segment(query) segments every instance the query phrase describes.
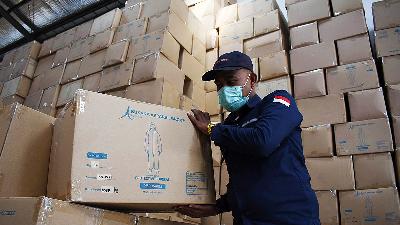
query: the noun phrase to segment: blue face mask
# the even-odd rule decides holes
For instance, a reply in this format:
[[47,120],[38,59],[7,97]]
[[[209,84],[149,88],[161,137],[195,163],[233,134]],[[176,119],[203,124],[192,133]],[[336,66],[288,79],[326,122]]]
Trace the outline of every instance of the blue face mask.
[[251,94],[252,90],[251,89],[249,93],[247,96],[243,96],[243,88],[247,85],[250,75],[250,73],[248,79],[247,77],[246,83],[242,86],[225,86],[218,91],[219,100],[219,104],[223,107],[230,112],[234,112],[238,110],[242,107],[248,102],[250,94]]

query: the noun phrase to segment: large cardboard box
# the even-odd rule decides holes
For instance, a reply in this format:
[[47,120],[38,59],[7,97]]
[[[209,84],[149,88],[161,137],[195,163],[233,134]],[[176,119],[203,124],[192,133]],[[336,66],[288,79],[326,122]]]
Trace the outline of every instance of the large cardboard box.
[[40,43],[36,41],[32,41],[28,43],[23,45],[23,46],[17,48],[15,54],[14,59],[13,61],[15,62],[24,59],[28,58],[36,60],[38,59],[38,55],[40,51],[41,47],[41,43]]
[[[219,0],[193,0],[197,3],[193,6],[189,7],[189,10],[195,14],[198,18],[200,18],[211,15],[215,15],[221,7],[225,7],[224,6],[220,4],[223,3]],[[187,0],[185,2],[189,1],[191,0]]]
[[113,44],[106,50],[106,54],[104,63],[103,68],[106,67],[111,66],[125,62],[125,61],[127,57],[128,48],[130,43],[126,40],[124,40]]
[[216,22],[215,27],[217,28],[223,25],[224,25],[235,22],[238,20],[238,5],[236,4],[232,4],[232,5],[224,7],[218,10],[217,14],[216,15]]
[[[51,54],[53,54],[52,49],[53,44],[55,39],[55,37],[48,39],[43,42],[41,46],[40,53],[39,51],[38,59],[42,58]],[[75,39],[74,41],[76,41]]]
[[118,26],[121,18],[122,13],[121,9],[117,8],[102,15],[94,19],[94,21],[91,27],[90,34],[90,36],[99,33],[108,29],[114,28]]
[[52,47],[52,52],[55,52],[65,47],[70,45],[73,41],[76,29],[76,27],[73,27],[73,28],[58,34],[58,35],[54,37],[54,41]]
[[68,47],[65,47],[57,51],[54,57],[52,65],[52,68],[59,66],[66,63],[67,58],[69,54],[70,49],[69,45]]
[[[22,105],[16,103],[9,106],[1,107],[0,114],[0,165],[1,163],[0,172],[2,175],[2,185],[0,189],[0,197],[31,197],[45,195],[46,191],[47,177],[51,142],[53,118]],[[35,179],[26,179],[30,177]]]
[[350,111],[351,121],[359,121],[373,119],[381,118],[385,118],[389,115],[387,113],[382,87],[377,89],[373,89],[356,92],[348,92],[348,99]]
[[244,47],[243,46],[243,42],[236,42],[226,45],[220,45],[218,49],[219,50],[219,54],[220,56],[226,53],[233,52],[231,51],[236,51],[243,52]]
[[305,162],[311,177],[311,184],[314,190],[353,190],[355,186],[354,174],[352,156],[345,156],[339,157],[333,156],[335,157],[323,158],[307,158]]
[[94,20],[90,20],[86,22],[78,26],[77,26],[73,41],[77,41],[88,37],[90,33],[91,28],[93,24]]
[[29,58],[25,58],[27,59],[21,59],[14,63],[12,73],[10,77],[11,80],[20,76],[25,76],[31,78],[33,78],[34,72],[37,65],[37,61],[33,59]]
[[100,81],[101,79],[102,73],[96,73],[85,77],[83,80],[82,89],[91,91],[96,92],[98,92],[99,88]]
[[24,76],[20,76],[20,77],[15,78],[4,83],[0,97],[3,98],[8,97],[13,95],[17,95],[21,97],[25,97],[28,95],[31,84],[32,81],[28,78]]
[[259,58],[259,66],[260,70],[259,75],[261,80],[265,80],[275,78],[280,76],[289,74],[288,56],[286,51],[280,51],[282,52],[273,53],[270,55]]
[[66,63],[64,72],[61,80],[61,84],[64,84],[75,80],[79,78],[79,71],[81,64],[82,60],[78,60],[74,61]]
[[312,22],[314,23],[311,23],[290,28],[290,35],[291,49],[293,49],[307,46],[309,45],[318,44],[319,42],[318,23],[316,22]]
[[385,83],[387,85],[389,85],[400,84],[400,77],[398,71],[399,66],[397,65],[400,65],[400,55],[394,55],[396,56],[382,57],[383,74]]
[[116,28],[115,33],[113,37],[113,42],[115,43],[127,39],[125,40],[129,40],[132,38],[139,37],[143,35],[145,35],[148,23],[148,21],[146,17],[145,19],[141,19],[135,20],[131,22],[120,26]]
[[61,86],[61,87],[57,102],[56,107],[59,107],[64,105],[71,101],[74,96],[74,95],[77,90],[82,88],[83,80],[84,79],[80,79]]
[[329,18],[329,19],[319,22],[319,33],[321,42],[325,42],[337,40],[361,34],[367,33],[368,32],[363,9],[348,13],[338,16]]
[[[279,9],[273,11],[254,16],[254,36],[256,36],[268,33],[279,30],[284,27],[284,21],[283,17],[280,12]],[[271,3],[275,0],[270,0]]]
[[202,78],[201,78],[205,71],[204,65],[203,65],[196,60],[193,56],[188,53],[189,52],[184,51],[182,57],[182,64],[181,69],[185,75],[198,84],[203,84]]
[[400,16],[398,13],[400,10],[400,2],[396,0],[384,0],[386,1],[377,2],[373,2],[372,6],[374,22],[374,29],[376,30],[380,30],[395,27],[400,25]]
[[111,44],[113,40],[115,33],[115,29],[108,29],[104,31],[94,35],[93,37],[93,41],[90,44],[90,53],[93,53],[102,50],[107,49]]
[[41,100],[40,105],[38,110],[43,113],[54,117],[56,114],[56,106],[60,90],[60,85],[54,85],[44,90],[43,95]]
[[[102,73],[99,84],[99,90],[100,92],[113,90],[131,85],[132,83],[132,78],[134,70],[134,60],[129,60],[124,63],[110,67],[106,68],[102,71]],[[140,66],[138,66],[138,69],[140,69]]]
[[282,32],[281,30],[271,33],[267,34],[247,40],[244,41],[244,53],[248,55],[251,58],[256,58],[265,56],[287,49],[286,42],[286,38]]
[[338,198],[337,193],[334,189],[330,191],[318,191],[317,190],[316,195],[318,199],[319,207],[319,212],[320,220],[321,224],[328,225],[339,225],[339,215]]
[[378,57],[396,55],[400,54],[400,41],[398,37],[400,31],[400,27],[394,27],[396,28],[392,28],[383,30],[375,31],[375,41],[377,53]]
[[232,225],[234,224],[233,220],[234,220],[232,213],[233,212],[225,212],[227,213],[223,213],[221,216],[221,225]]
[[78,72],[78,76],[80,77],[84,77],[91,74],[96,73],[102,70],[102,68],[105,62],[107,50],[105,49],[100,51],[99,51],[89,55],[83,58]]
[[400,147],[400,116],[393,116],[392,119],[393,123],[392,126],[393,124],[394,139],[396,147],[397,148],[399,149]]
[[53,60],[55,56],[55,54],[53,54],[48,56],[47,56],[40,59],[39,60],[36,67],[35,71],[33,75],[33,77],[37,77],[37,76],[42,74],[48,70],[50,70],[52,66]]
[[292,4],[287,7],[288,15],[288,23],[289,27],[291,27],[304,24],[318,20],[319,20],[331,17],[330,5],[329,0],[308,0],[304,1]]
[[268,80],[257,83],[256,89],[255,90],[257,94],[258,94],[260,98],[264,98],[265,97],[271,93],[277,90],[284,90],[291,94],[292,92],[292,88],[291,79],[289,75]]
[[219,45],[219,38],[218,31],[216,29],[212,29],[207,32],[206,41],[206,49],[208,50],[217,49]]
[[148,18],[157,15],[159,15],[165,12],[169,11],[173,12],[185,23],[187,23],[187,21],[189,10],[185,3],[181,0],[166,0],[161,2],[158,0],[149,0],[145,1],[142,1],[141,18]]
[[336,95],[330,95],[319,97],[305,99],[301,99],[297,100],[298,107],[303,116],[302,127],[308,127],[317,125],[345,123],[346,121],[346,111],[344,97],[341,93]]
[[317,97],[326,95],[325,76],[324,70],[320,69],[321,70],[316,70],[309,72],[294,75],[294,95],[296,99],[300,99],[307,98]]
[[[210,143],[199,133],[195,129],[188,118],[185,111],[132,101],[115,97],[82,90],[76,93],[75,102],[69,105],[64,115],[58,118],[55,124],[49,174],[48,195],[60,199],[66,199],[76,202],[99,204],[123,208],[147,210],[171,210],[175,205],[190,204],[214,204],[215,197]],[[177,136],[182,141],[176,142]],[[103,121],[101,124],[95,121]]]
[[46,197],[16,197],[14,198],[0,198],[0,211],[3,212],[0,216],[0,223],[3,225],[12,225],[21,224],[37,225],[41,224],[52,225],[59,225],[78,224],[95,225],[99,224],[108,225],[112,225],[116,224],[121,225],[127,225],[132,224],[132,221],[136,221],[135,216],[128,214],[124,214],[105,210],[91,207],[74,204]]
[[218,95],[217,91],[214,91],[206,93],[206,112],[207,112],[211,115],[216,115],[220,113],[220,107],[219,102]]
[[206,47],[199,39],[194,36],[193,37],[193,41],[192,54],[196,59],[198,61],[203,65],[207,64],[206,63]]
[[335,135],[336,149],[338,155],[351,155],[384,152],[389,151],[393,151],[393,145],[391,137],[391,133],[389,121],[387,118],[380,118],[382,119],[377,119],[361,121],[357,122],[351,122],[344,124],[338,124],[334,126]]
[[[396,181],[393,163],[391,153],[376,153],[378,154],[373,154],[357,155],[353,157],[355,175],[356,185],[356,189],[360,190],[367,189],[381,188],[392,187],[396,187]],[[372,174],[371,171],[375,171]]]
[[242,20],[249,17],[254,17],[252,16],[272,11],[278,8],[278,6],[275,0],[249,0],[239,3],[238,4],[238,20]]
[[400,216],[399,207],[399,199],[398,190],[395,188],[382,188],[380,189],[376,189],[360,190],[341,192],[339,194],[341,220],[341,224],[344,225],[372,224],[372,222],[376,225],[386,225],[398,223],[398,219]]
[[218,59],[218,49],[214,49],[210,51],[207,51],[206,55],[206,59],[205,70],[207,71],[212,70],[215,63]]
[[398,85],[392,85],[388,86],[388,90],[387,93],[389,106],[391,115],[394,116],[400,116],[400,84]]
[[[189,29],[193,34],[193,38],[194,38],[198,39],[204,46],[206,43],[206,41],[207,31],[214,28],[214,26],[208,24],[207,26],[203,24],[203,22],[191,12],[189,12],[187,25]],[[213,19],[211,22],[212,23]]]
[[129,6],[125,6],[122,10],[121,18],[120,21],[119,26],[135,21],[139,19],[141,14],[142,6],[143,5],[142,2],[139,2],[139,3]]
[[336,48],[334,42],[323,42],[325,43],[316,44],[300,48],[294,49],[290,51],[291,66],[291,70],[292,74],[296,74],[314,70],[317,69],[332,67],[338,65],[336,53]]
[[237,42],[241,42],[245,39],[251,38],[253,35],[254,30],[253,29],[253,20],[254,19],[251,18],[243,20],[237,22],[221,26],[220,25],[219,32],[219,45],[221,46],[226,45]]
[[304,1],[306,0],[285,0],[285,6],[288,7],[289,5]]
[[375,63],[372,59],[367,61],[359,62],[357,63],[349,64],[327,69],[326,79],[327,83],[328,93],[331,94],[344,93],[354,91],[358,91],[367,89],[378,88],[379,84],[378,74]]
[[333,138],[333,133],[331,125],[318,125],[320,126],[315,126],[302,129],[302,142],[303,146],[304,156],[309,158],[318,157],[330,157],[334,155]]
[[350,63],[368,60],[373,58],[372,55],[370,44],[370,42],[368,34],[364,34],[362,35],[361,35],[337,41],[338,56],[340,65],[348,64]]
[[90,54],[91,43],[92,43],[95,37],[96,36],[89,36],[88,38],[77,41],[72,43],[71,47],[67,60],[67,62],[73,61],[78,59],[82,58],[87,55]]
[[337,16],[341,14],[344,14],[349,12],[354,11],[358,9],[363,9],[363,4],[362,0],[350,0],[352,1],[344,0],[331,0],[332,8],[335,16]]
[[[39,91],[31,93],[27,96],[24,102],[24,105],[28,107],[33,109],[38,110],[43,93],[43,90],[39,90]],[[1,86],[0,88],[1,90]]]
[[12,105],[10,104],[18,103],[23,104],[24,102],[24,98],[21,97],[17,95],[11,95],[13,96],[9,96],[4,98],[0,98],[0,103],[4,105],[5,106]]

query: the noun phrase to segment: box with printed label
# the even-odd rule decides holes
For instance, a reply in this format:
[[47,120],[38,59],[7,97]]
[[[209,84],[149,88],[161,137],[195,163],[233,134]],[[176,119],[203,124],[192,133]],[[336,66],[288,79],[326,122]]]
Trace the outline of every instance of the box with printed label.
[[372,6],[374,22],[374,29],[376,30],[380,30],[395,27],[400,25],[400,14],[398,13],[400,10],[400,1],[396,0],[384,0],[386,1],[373,2]]
[[368,60],[373,58],[372,55],[369,37],[368,34],[362,34],[364,35],[360,35],[353,37],[344,39],[336,41],[337,45],[338,55],[340,65],[342,65],[356,62]]
[[350,111],[351,121],[359,121],[373,119],[382,118],[386,118],[388,115],[386,108],[384,96],[382,88],[376,88],[378,89],[373,89],[360,91],[356,92],[348,92],[348,99]]
[[241,42],[245,39],[251,38],[253,35],[253,20],[254,19],[250,18],[233,23],[221,26],[219,29],[219,45],[223,46],[234,42]]
[[319,206],[319,210],[320,220],[321,224],[332,225],[339,225],[339,216],[338,197],[337,193],[334,189],[330,191],[317,191],[316,194],[318,200]]
[[392,119],[393,122],[392,127],[393,125],[394,138],[395,144],[398,149],[400,148],[400,116],[393,116]]
[[400,55],[394,55],[396,56],[382,57],[383,74],[385,83],[385,85],[391,85],[400,84],[400,75],[398,72],[399,67],[400,63]]
[[400,99],[400,84],[398,85],[392,85],[388,86],[387,90],[387,94],[390,111],[391,115],[394,116],[400,116],[400,103],[399,105]]
[[375,41],[376,49],[378,57],[381,57],[395,55],[399,55],[400,53],[400,39],[398,38],[400,33],[400,27],[394,27],[396,28],[392,28],[383,30],[375,31]]

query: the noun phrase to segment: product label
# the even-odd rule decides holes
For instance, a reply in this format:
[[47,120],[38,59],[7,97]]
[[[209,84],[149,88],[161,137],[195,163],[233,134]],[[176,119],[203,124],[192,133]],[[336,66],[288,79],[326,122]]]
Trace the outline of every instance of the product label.
[[109,156],[105,153],[89,152],[87,152],[87,158],[92,159],[107,159],[108,157]]
[[189,195],[207,195],[208,187],[208,180],[207,175],[203,172],[193,172],[187,171],[186,174],[186,194]]

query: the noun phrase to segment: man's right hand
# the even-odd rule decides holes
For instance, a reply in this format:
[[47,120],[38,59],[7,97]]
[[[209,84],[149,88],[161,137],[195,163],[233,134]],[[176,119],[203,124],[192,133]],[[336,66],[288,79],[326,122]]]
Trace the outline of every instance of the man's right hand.
[[214,216],[218,215],[218,211],[215,205],[190,205],[186,206],[178,206],[175,208],[177,212],[182,213],[180,214],[186,215],[193,218],[200,218],[205,217]]

